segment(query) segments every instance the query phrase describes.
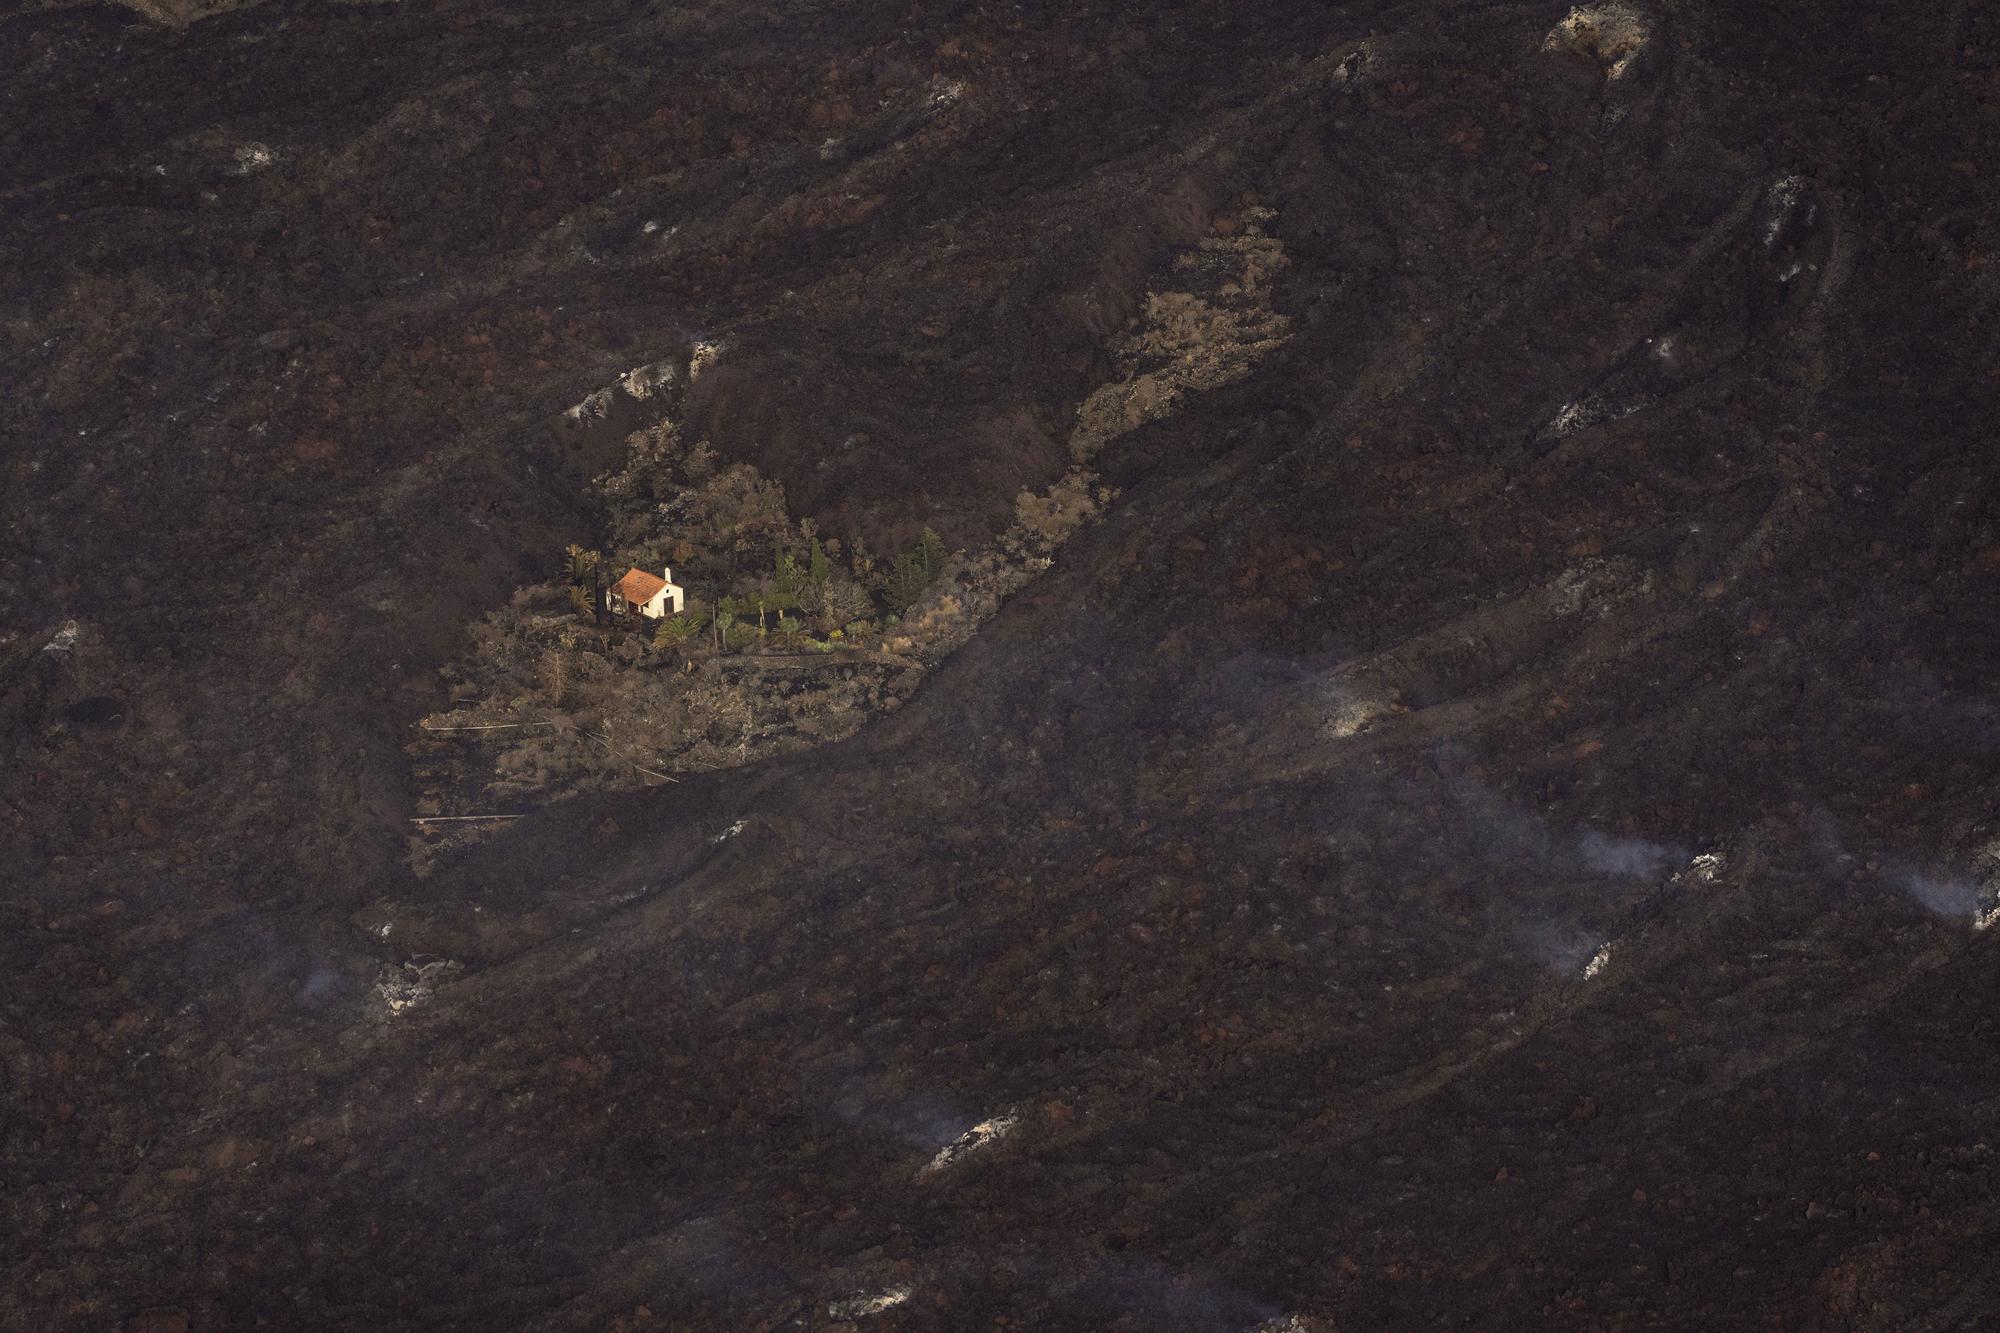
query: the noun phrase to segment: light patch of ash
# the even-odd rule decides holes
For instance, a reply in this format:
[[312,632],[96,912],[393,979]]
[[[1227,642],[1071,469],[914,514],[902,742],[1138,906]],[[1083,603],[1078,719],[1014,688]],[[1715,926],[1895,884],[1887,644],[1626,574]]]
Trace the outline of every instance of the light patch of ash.
[[1675,874],[1671,882],[1677,885],[1711,885],[1717,881],[1726,863],[1721,853],[1705,852],[1694,856],[1686,867]]
[[928,89],[928,106],[934,112],[943,111],[963,99],[967,87],[963,81],[938,78],[932,81]]
[[253,141],[237,146],[234,151],[231,171],[233,175],[246,176],[267,169],[276,163],[277,157],[273,150],[263,143]]
[[1585,966],[1582,974],[1585,981],[1593,979],[1602,973],[1610,962],[1614,952],[1615,944],[1608,942],[1597,950]]
[[828,1303],[828,1315],[835,1319],[848,1320],[879,1315],[907,1301],[915,1289],[908,1285],[889,1287],[879,1293],[858,1295]]
[[1597,394],[1588,394],[1582,398],[1563,405],[1537,433],[1536,439],[1545,443],[1563,439],[1583,429],[1630,416],[1644,409],[1648,405],[1645,399],[1620,403],[1611,401]]
[[1776,248],[1786,226],[1797,208],[1807,183],[1803,176],[1792,174],[1781,178],[1773,184],[1767,200],[1763,240],[1766,249]]
[[1548,433],[1558,438],[1564,437],[1599,417],[1586,400],[1565,404],[1551,420],[1546,428]]
[[1600,400],[1591,397],[1564,404],[1544,428],[1544,436],[1556,439],[1564,438],[1579,430],[1607,419],[1613,414]]
[[718,360],[723,349],[719,343],[704,340],[695,342],[691,351],[687,377],[691,383],[700,378],[705,371]]
[[427,959],[422,961],[413,959],[394,969],[384,969],[373,990],[390,1016],[399,1016],[431,1000],[439,986],[453,979],[463,971],[463,965],[453,960]]
[[950,1167],[970,1154],[990,1146],[1011,1134],[1018,1125],[1018,1116],[1010,1114],[981,1121],[974,1125],[940,1150],[918,1173],[919,1180],[931,1176]]
[[69,620],[45,643],[41,651],[62,654],[67,654],[74,650],[80,634],[79,626],[77,620]]
[[1382,699],[1356,694],[1329,684],[1327,692],[1332,702],[1332,710],[1323,725],[1323,734],[1331,739],[1345,739],[1367,732],[1380,719],[1408,711],[1393,699]]
[[677,378],[677,370],[672,362],[664,360],[634,368],[618,379],[618,386],[633,398],[643,401],[671,386]]
[[1318,57],[1314,63],[1319,69],[1330,71],[1324,76],[1331,86],[1349,91],[1371,67],[1381,63],[1373,41],[1364,41],[1339,57],[1330,53]]
[[1627,73],[1650,37],[1650,28],[1642,14],[1628,4],[1614,4],[1576,7],[1547,34],[1543,46],[1544,51],[1563,51],[1596,59],[1605,69],[1607,79],[1615,81]]
[[608,387],[594,391],[578,403],[565,411],[564,416],[572,422],[581,423],[585,421],[602,419],[608,415],[613,398],[613,389]]
[[739,819],[712,838],[712,843],[718,845],[740,834],[747,826],[747,819]]

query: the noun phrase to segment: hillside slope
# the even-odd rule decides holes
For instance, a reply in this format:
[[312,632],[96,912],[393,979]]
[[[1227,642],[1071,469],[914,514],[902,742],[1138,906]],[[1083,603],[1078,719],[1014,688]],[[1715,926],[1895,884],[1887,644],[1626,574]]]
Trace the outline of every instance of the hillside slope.
[[[42,1329],[367,1329],[1975,1327],[1996,1302],[1994,932],[2000,876],[2000,505],[1992,465],[1999,20],[1985,7],[1709,5],[1081,5],[272,3],[166,31],[112,8],[42,10],[0,20],[0,463],[0,1097],[0,1326]],[[1068,467],[1076,420],[1181,262],[1256,218],[1284,253],[1273,291],[1284,334],[1244,375],[1149,400],[1093,462],[1119,498],[894,711],[836,745],[646,790],[549,803],[417,877],[405,857],[415,786],[403,747],[474,624],[601,522],[585,487],[633,421],[572,431],[562,412],[634,368],[716,345],[685,426],[782,484],[796,514],[888,551],[926,527],[975,548]]]

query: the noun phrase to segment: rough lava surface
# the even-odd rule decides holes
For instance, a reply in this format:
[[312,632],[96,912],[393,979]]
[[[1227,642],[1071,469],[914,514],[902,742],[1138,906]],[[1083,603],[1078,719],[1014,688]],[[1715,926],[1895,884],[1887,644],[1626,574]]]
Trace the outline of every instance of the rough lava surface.
[[[2000,1307],[2000,937],[2000,480],[1992,456],[2000,373],[2000,13],[1990,4],[988,3],[269,3],[249,7],[14,5],[0,15],[0,1327],[25,1330],[774,1329],[1975,1328]],[[634,422],[565,423],[564,411],[636,368],[710,349],[684,425],[784,485],[795,512],[893,550],[925,527],[973,548],[1070,466],[1068,440],[1177,261],[1256,216],[1274,242],[1272,344],[1241,377],[1187,370],[1093,461],[1119,498],[894,711],[840,743],[658,788],[533,807],[417,880],[403,857],[414,795],[404,745],[472,626],[596,524],[585,485]]]

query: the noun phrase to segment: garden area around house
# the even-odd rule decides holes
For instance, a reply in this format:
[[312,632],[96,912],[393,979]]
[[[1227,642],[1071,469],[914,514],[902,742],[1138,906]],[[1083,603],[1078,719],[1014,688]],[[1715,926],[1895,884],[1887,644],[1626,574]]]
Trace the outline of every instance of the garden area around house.
[[[712,343],[695,343],[681,358],[638,368],[569,411],[572,422],[607,418],[622,396],[643,403],[652,422],[624,436],[621,465],[596,475],[590,487],[604,517],[600,541],[550,553],[551,578],[525,587],[471,629],[469,653],[441,670],[454,706],[425,717],[407,748],[418,793],[413,856],[421,873],[438,853],[473,840],[531,806],[585,792],[671,783],[683,774],[731,767],[844,739],[907,699],[929,671],[959,647],[1015,593],[1051,567],[1060,547],[1117,499],[1093,467],[1108,442],[1174,412],[1189,395],[1234,383],[1289,336],[1289,321],[1270,307],[1271,281],[1288,261],[1264,228],[1272,214],[1247,201],[1235,218],[1185,252],[1108,351],[1119,373],[1079,403],[1069,442],[1070,467],[1045,490],[1020,492],[1011,525],[980,549],[954,551],[929,527],[899,550],[877,550],[862,533],[832,533],[791,512],[784,488],[749,464],[724,460],[706,437],[689,441],[675,413],[687,389],[721,354]],[[612,592],[632,570],[684,594],[677,614],[647,616]]]

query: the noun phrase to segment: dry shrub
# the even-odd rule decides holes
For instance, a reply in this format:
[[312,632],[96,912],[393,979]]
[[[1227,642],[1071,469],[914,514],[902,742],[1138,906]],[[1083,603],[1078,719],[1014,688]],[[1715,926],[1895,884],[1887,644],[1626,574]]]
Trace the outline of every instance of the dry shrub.
[[1030,550],[1046,551],[1065,542],[1079,528],[1099,515],[1102,510],[1093,474],[1073,468],[1041,496],[1024,491],[1016,499],[1015,517],[1018,536]]
[[866,592],[850,580],[834,575],[819,584],[807,586],[800,598],[801,608],[807,615],[816,631],[824,635],[869,615],[873,608]]
[[543,653],[537,666],[537,681],[550,706],[561,710],[569,701],[572,675],[571,657],[560,649],[550,649]]

